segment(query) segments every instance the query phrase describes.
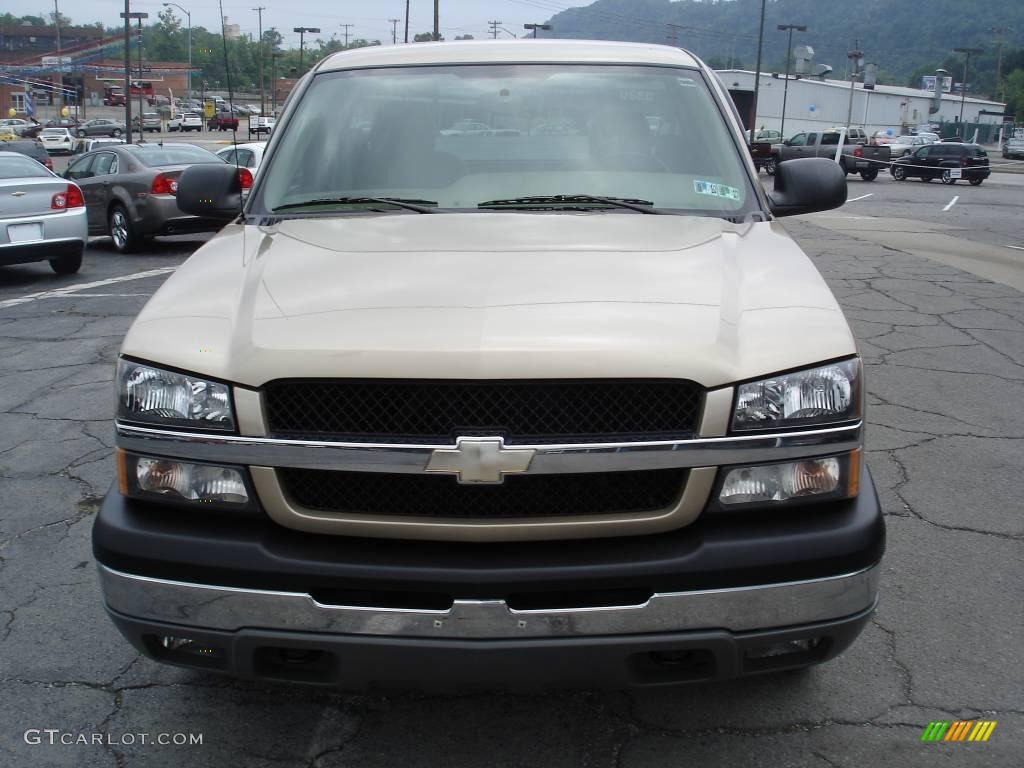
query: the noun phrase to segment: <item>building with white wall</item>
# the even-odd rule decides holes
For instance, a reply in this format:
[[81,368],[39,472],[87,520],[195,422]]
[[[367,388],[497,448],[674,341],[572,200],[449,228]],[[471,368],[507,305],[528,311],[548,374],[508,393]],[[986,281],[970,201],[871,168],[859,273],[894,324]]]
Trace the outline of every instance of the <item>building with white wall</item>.
[[[849,113],[851,125],[863,127],[870,133],[891,128],[895,134],[908,133],[910,128],[933,123],[951,123],[959,121],[962,99],[959,94],[943,93],[939,113],[929,114],[934,95],[928,91],[877,84],[874,90],[865,90],[859,82],[855,85],[850,113],[850,82],[804,77],[797,79],[791,74],[786,99],[785,136],[799,132],[846,125]],[[783,75],[762,72],[757,107],[757,126],[781,131],[785,80]],[[746,70],[719,70],[719,75],[732,95],[745,124],[749,127],[750,113],[753,97],[754,73]],[[963,119],[969,124],[998,125],[1003,122],[1004,103],[967,96],[964,100]]]

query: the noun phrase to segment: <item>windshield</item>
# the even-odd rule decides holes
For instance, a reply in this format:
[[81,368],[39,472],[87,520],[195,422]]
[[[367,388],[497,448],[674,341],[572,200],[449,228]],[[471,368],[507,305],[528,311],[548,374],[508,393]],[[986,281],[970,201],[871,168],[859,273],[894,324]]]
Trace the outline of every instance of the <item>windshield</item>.
[[67,130],[62,128],[47,128],[42,131],[42,135],[59,136],[63,136],[67,135]]
[[[759,208],[735,142],[699,71],[660,67],[565,65],[491,65],[393,68],[319,74],[299,101],[258,191],[251,199],[250,212],[264,213],[301,206],[301,202],[393,197],[451,209],[475,209],[482,204],[551,196],[589,196],[644,201],[653,206],[704,215],[739,215]],[[344,212],[342,203],[325,212]]]
[[164,145],[163,147],[147,145],[134,145],[132,149],[134,156],[147,166],[151,167],[182,164],[211,163],[223,162],[220,158],[201,148],[189,145],[182,144],[180,145]]

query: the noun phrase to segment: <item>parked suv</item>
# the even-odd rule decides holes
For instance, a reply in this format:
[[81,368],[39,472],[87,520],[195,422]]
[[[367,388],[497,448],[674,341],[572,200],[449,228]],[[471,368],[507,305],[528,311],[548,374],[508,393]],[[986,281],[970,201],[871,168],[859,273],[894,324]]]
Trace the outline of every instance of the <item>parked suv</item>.
[[[815,157],[780,164],[770,193],[761,189],[735,107],[714,72],[690,54],[669,46],[560,40],[363,48],[326,57],[294,90],[243,210],[238,170],[224,163],[190,166],[178,178],[177,204],[188,213],[219,218],[226,226],[171,275],[142,311],[124,339],[116,372],[117,478],[96,518],[92,541],[108,610],[116,626],[142,653],[163,662],[254,677],[343,687],[650,686],[734,677],[820,663],[849,647],[874,611],[885,526],[862,452],[864,381],[854,337],[823,278],[775,218],[834,208],[846,202],[846,179],[836,163]],[[467,136],[444,133],[460,115],[486,114],[515,134]],[[569,120],[569,133],[534,133],[531,125]]]
[[917,177],[924,181],[931,181],[936,178],[941,179],[944,184],[954,184],[961,179],[967,180],[972,186],[977,186],[990,176],[989,160],[986,151],[976,144],[953,143],[943,142],[921,147],[911,154],[895,160],[890,167],[890,173],[895,180],[903,181],[911,177]]

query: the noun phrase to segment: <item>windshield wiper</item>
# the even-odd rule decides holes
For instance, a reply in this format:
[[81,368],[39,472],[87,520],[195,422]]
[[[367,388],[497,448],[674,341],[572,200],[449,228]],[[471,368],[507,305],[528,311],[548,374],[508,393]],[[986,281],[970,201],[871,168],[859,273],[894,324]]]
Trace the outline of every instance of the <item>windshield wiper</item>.
[[385,204],[425,214],[431,214],[439,212],[434,208],[426,207],[439,205],[436,201],[416,199],[365,197],[337,197],[335,198],[319,198],[293,203],[283,204],[271,210],[275,213],[296,208],[319,206],[355,204]]
[[570,194],[566,195],[532,196],[516,198],[493,200],[480,203],[477,207],[483,209],[504,209],[550,207],[571,207],[580,203],[600,203],[606,206],[624,208],[647,214],[664,214],[662,210],[655,208],[652,201],[630,198],[619,198],[582,194]]

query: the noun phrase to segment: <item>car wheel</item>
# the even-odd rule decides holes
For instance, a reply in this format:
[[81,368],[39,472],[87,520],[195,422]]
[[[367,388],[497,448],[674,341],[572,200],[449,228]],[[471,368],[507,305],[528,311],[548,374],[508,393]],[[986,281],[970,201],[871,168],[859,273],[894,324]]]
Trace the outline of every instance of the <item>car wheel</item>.
[[972,179],[969,179],[969,184],[973,186],[979,186],[982,184],[983,180],[982,178],[976,178]]
[[943,184],[947,185],[951,185],[955,184],[957,180],[953,178],[949,169],[943,171],[941,178]]
[[870,169],[872,170],[860,171],[861,178],[865,181],[869,182],[873,181],[877,178],[878,174],[878,169]]
[[54,272],[61,275],[77,273],[82,265],[83,257],[81,252],[76,254],[72,254],[49,260],[49,264]]
[[907,177],[905,169],[898,165],[894,165],[891,169],[891,174],[895,181],[905,181]]
[[113,136],[115,137],[119,137],[122,135],[122,131],[120,128],[116,128],[113,132]]
[[84,130],[79,130],[76,135],[80,138],[85,138],[87,134]]
[[766,161],[764,167],[765,170],[768,175],[773,176],[777,173],[777,160],[773,157]]
[[134,231],[126,210],[122,205],[118,204],[111,209],[108,221],[108,231],[116,250],[121,253],[130,253],[138,249],[141,240]]

